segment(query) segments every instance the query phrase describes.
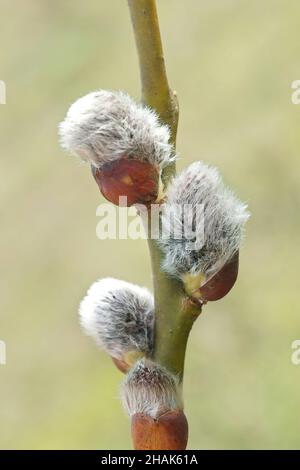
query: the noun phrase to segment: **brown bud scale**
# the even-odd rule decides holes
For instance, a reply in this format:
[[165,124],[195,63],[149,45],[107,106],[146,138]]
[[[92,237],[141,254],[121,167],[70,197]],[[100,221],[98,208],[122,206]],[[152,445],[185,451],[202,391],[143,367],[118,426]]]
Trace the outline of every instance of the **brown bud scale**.
[[157,168],[148,162],[138,160],[130,159],[123,157],[121,159],[106,163],[99,168],[92,167],[92,173],[98,185],[101,192],[106,199],[119,206],[119,199],[122,195],[127,197],[127,207],[136,204],[143,204],[148,205],[155,201],[157,197],[159,189],[159,172]]
[[155,420],[149,416],[142,414],[137,414],[132,417],[132,422],[131,426],[133,443],[135,450],[185,450],[187,445],[188,437],[188,423],[183,411],[179,410],[166,412]]
[[119,359],[112,357],[111,358],[112,360],[118,369],[123,373],[127,373],[130,367],[126,362],[120,359]]
[[224,297],[232,288],[237,280],[239,264],[239,252],[237,251],[229,261],[210,279],[199,289],[199,292],[203,301],[213,301],[218,300]]

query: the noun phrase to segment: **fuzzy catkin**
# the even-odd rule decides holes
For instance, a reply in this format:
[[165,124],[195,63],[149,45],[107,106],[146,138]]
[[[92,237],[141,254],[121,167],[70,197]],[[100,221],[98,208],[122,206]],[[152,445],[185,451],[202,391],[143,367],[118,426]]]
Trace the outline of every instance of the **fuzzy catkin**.
[[[201,273],[208,277],[216,273],[234,254],[239,248],[242,238],[244,226],[249,217],[247,206],[236,198],[232,191],[225,186],[218,170],[199,161],[192,164],[171,182],[167,192],[167,200],[162,209],[162,233],[158,242],[164,254],[163,269],[170,274],[180,278],[185,273],[196,275]],[[202,209],[203,235],[201,246],[197,249],[190,247],[190,241],[184,234],[184,221],[181,211],[185,205],[191,209],[192,213],[196,213],[196,207],[200,205]],[[168,228],[172,224],[173,234],[164,233],[164,228]]]
[[152,349],[153,341],[154,305],[153,295],[145,288],[120,280],[109,278],[105,278],[94,283],[89,289],[86,296],[82,301],[79,308],[80,322],[86,334],[94,338],[97,344],[113,357],[117,359],[122,359],[127,352],[135,350],[149,355]]
[[103,90],[99,90],[88,94],[77,100],[69,109],[66,117],[59,127],[60,142],[63,148],[97,168],[101,168],[103,164],[117,160],[123,157],[145,161],[162,168],[175,159],[173,148],[169,143],[170,132],[168,127],[160,123],[158,116],[154,111],[141,104],[137,103],[126,93],[119,91],[114,92]]
[[182,400],[179,388],[179,382],[177,378],[163,367],[152,361],[147,359],[143,359],[135,363],[134,367],[130,370],[123,383],[121,394],[122,401],[125,411],[131,416],[140,413],[156,418],[168,411],[172,411],[182,409]]

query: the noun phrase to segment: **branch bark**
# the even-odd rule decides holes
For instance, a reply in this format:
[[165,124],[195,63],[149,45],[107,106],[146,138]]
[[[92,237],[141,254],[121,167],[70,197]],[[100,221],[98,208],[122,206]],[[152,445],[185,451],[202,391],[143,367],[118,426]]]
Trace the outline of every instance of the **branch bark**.
[[[154,360],[158,362],[183,379],[185,353],[188,337],[193,323],[199,314],[199,308],[194,305],[186,298],[180,281],[171,278],[161,271],[161,265],[162,255],[155,241],[149,235],[148,242],[151,258],[155,303],[155,333]],[[156,110],[162,121],[169,126],[171,133],[171,141],[175,148],[178,119],[178,105],[176,93],[171,90],[168,83],[164,59],[155,0],[128,0],[139,61],[142,90],[142,102]],[[175,163],[166,168],[163,177],[163,181],[166,185],[171,177],[176,173]]]

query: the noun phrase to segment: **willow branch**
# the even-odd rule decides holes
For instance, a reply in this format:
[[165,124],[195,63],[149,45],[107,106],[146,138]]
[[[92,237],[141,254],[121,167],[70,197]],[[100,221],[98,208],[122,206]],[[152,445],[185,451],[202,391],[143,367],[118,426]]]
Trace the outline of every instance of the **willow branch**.
[[178,117],[178,113],[176,96],[170,89],[167,78],[162,46],[155,0],[128,0],[131,17],[139,59],[143,101],[156,110],[164,122],[170,126],[172,143],[176,141],[176,136]]
[[[194,306],[186,299],[180,282],[167,276],[161,269],[161,263],[162,255],[155,241],[149,236],[149,245],[152,267],[156,315],[154,359],[182,378],[183,376],[185,353],[188,336],[193,323],[200,310]],[[164,59],[155,0],[128,0],[139,61],[142,90],[142,102],[156,110],[162,121],[169,126],[171,134],[171,141],[175,148],[178,119],[178,106],[176,93],[170,89],[167,77]],[[176,171],[175,164],[171,164],[166,169],[163,176],[163,180],[166,184]]]

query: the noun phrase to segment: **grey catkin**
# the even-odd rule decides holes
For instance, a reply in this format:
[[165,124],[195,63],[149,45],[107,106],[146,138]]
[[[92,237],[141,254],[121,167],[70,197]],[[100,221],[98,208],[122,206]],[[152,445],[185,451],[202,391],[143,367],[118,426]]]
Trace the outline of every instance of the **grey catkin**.
[[121,360],[125,354],[130,351],[136,351],[147,354],[151,353],[153,342],[154,306],[153,295],[145,288],[123,281],[111,278],[105,278],[94,283],[89,289],[86,295],[80,305],[79,312],[81,325],[86,334],[92,337],[100,347],[113,357]]
[[178,378],[166,369],[158,364],[148,359],[143,359],[135,363],[127,375],[123,383],[121,393],[121,397],[124,408],[130,416],[140,413],[145,414],[155,419],[167,411],[172,411],[180,409],[183,407]]
[[77,100],[69,109],[65,118],[59,126],[60,141],[63,148],[97,168],[101,168],[103,164],[117,160],[123,157],[132,158],[148,162],[160,168],[164,167],[174,160],[175,156],[173,148],[169,143],[170,132],[168,127],[160,122],[157,114],[149,108],[134,101],[126,92],[99,90],[90,93]]
[[[164,254],[163,269],[170,274],[179,278],[186,273],[193,275],[201,273],[209,277],[218,271],[234,254],[239,248],[243,236],[244,226],[249,217],[246,204],[242,203],[224,184],[220,174],[217,169],[199,161],[192,164],[180,174],[172,180],[167,192],[166,201],[162,208],[162,233],[158,242]],[[184,220],[182,216],[182,209],[187,205],[194,214],[197,205],[202,207],[203,229],[203,241],[199,249],[190,246],[190,241],[184,235]],[[164,227],[169,229],[170,219],[172,222],[173,232],[176,236],[164,232]]]

